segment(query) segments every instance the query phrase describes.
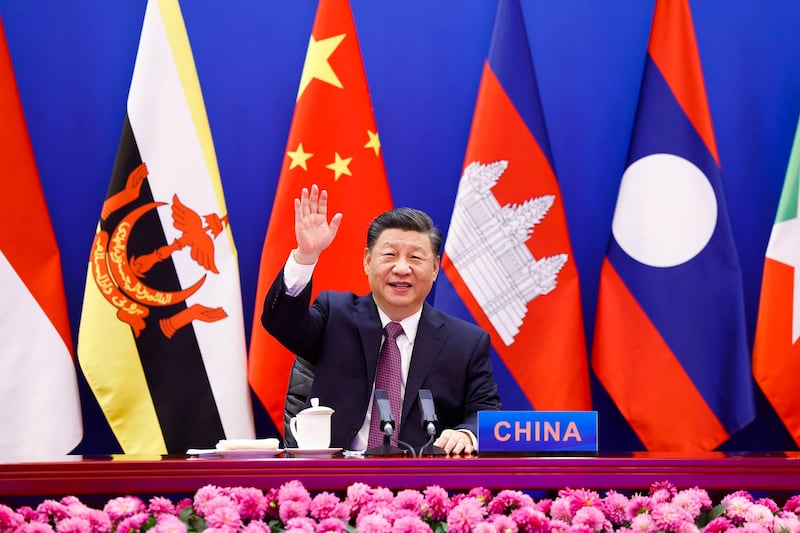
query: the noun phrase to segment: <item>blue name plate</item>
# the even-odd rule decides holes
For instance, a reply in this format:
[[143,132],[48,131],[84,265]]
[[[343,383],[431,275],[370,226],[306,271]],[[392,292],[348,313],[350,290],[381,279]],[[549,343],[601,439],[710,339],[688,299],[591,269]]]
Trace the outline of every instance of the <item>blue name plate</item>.
[[597,431],[597,411],[479,411],[478,416],[478,449],[480,453],[507,453],[528,454],[539,453],[553,455],[557,454],[594,453],[598,452]]

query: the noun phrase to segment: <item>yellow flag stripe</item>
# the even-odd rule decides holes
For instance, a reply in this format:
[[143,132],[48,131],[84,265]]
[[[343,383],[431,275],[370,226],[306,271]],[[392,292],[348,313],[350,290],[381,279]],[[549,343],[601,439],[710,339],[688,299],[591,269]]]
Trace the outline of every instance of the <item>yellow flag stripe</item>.
[[78,358],[83,372],[91,389],[105,413],[110,426],[125,454],[166,454],[167,450],[151,395],[142,393],[148,388],[138,352],[130,326],[116,318],[116,309],[103,297],[94,281],[90,263],[84,295],[82,316],[78,339]]
[[[227,212],[216,155],[198,76],[196,70],[192,52],[178,0],[158,0],[159,10],[179,77],[201,147],[213,188],[218,202],[220,215],[225,216]],[[231,231],[226,231],[235,258],[237,254]]]

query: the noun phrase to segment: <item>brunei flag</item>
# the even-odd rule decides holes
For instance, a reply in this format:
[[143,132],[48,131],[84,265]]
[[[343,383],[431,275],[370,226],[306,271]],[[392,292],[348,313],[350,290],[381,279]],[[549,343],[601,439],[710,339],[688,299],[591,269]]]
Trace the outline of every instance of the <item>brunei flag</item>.
[[485,62],[466,155],[442,261],[443,274],[436,285],[436,306],[478,324],[491,334],[493,353],[493,367],[505,408],[548,410],[587,410],[591,408],[588,367],[581,306],[578,274],[573,256],[560,188],[556,177],[523,16],[519,0],[500,0],[487,61]]
[[231,233],[214,148],[188,38],[177,0],[148,0],[127,103],[127,112],[107,195],[91,249],[78,342],[79,364],[113,431],[125,453],[182,453],[191,447],[212,447],[222,438],[252,438],[254,431],[246,371],[246,353],[237,257]]
[[354,22],[348,0],[320,0],[308,45],[282,168],[261,257],[249,359],[249,381],[279,432],[283,432],[283,410],[294,356],[264,330],[260,320],[267,291],[295,246],[293,198],[298,198],[303,187],[310,188],[313,182],[329,192],[329,213],[341,212],[344,216],[336,238],[321,257],[314,273],[312,299],[322,290],[340,290],[367,293],[369,289],[362,262],[368,226],[374,217],[392,207],[380,144]]
[[750,375],[741,272],[732,236],[722,187],[720,166],[690,12],[688,0],[657,0],[626,168],[622,176],[606,256],[602,264],[592,362],[598,378],[648,451],[690,451],[714,449],[754,418],[753,386]]
[[800,373],[800,263],[800,228],[798,214],[798,205],[800,186],[800,123],[794,140],[775,221],[767,248],[764,266],[760,301],[753,356],[753,373],[756,380],[798,446],[800,446],[800,396],[797,392],[797,384]]
[[0,179],[0,209],[6,222],[0,229],[0,336],[0,373],[3,377],[0,387],[0,457],[61,455],[69,453],[82,438],[81,413],[59,252],[41,186],[10,59],[2,23],[0,18],[0,166],[4,175]]

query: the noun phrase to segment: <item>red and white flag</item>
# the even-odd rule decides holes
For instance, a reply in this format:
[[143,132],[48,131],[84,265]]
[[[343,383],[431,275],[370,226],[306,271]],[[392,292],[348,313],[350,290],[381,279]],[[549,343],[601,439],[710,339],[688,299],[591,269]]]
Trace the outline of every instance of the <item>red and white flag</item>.
[[0,166],[4,174],[0,182],[0,211],[7,222],[0,230],[0,331],[3,341],[0,351],[0,373],[3,377],[0,396],[0,457],[68,454],[80,441],[83,435],[80,405],[60,260],[60,256],[39,178],[2,25],[0,19]]
[[753,353],[753,371],[754,377],[796,443],[800,446],[800,397],[797,393],[797,377],[800,372],[800,272],[800,249],[798,242],[800,231],[798,212],[798,195],[800,180],[800,123],[790,155],[781,197],[766,253],[764,265],[759,310]]
[[329,213],[343,212],[344,217],[336,239],[323,255],[314,273],[312,299],[322,290],[344,290],[366,293],[369,289],[362,263],[367,228],[374,217],[392,207],[379,140],[351,9],[348,0],[320,0],[306,55],[283,165],[262,253],[249,356],[249,382],[280,432],[283,428],[283,409],[294,356],[264,330],[260,321],[266,292],[295,245],[293,199],[299,196],[301,189],[316,184],[329,191]]

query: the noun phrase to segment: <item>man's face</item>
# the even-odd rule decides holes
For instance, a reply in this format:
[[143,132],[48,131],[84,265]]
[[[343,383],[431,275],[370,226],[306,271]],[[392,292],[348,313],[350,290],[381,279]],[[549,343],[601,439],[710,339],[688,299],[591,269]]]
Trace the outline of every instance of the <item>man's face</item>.
[[399,321],[413,314],[421,308],[432,287],[439,270],[439,257],[434,254],[429,236],[425,233],[395,229],[387,229],[380,234],[372,249],[366,249],[364,256],[364,268],[369,280],[370,288],[378,306],[394,321]]

